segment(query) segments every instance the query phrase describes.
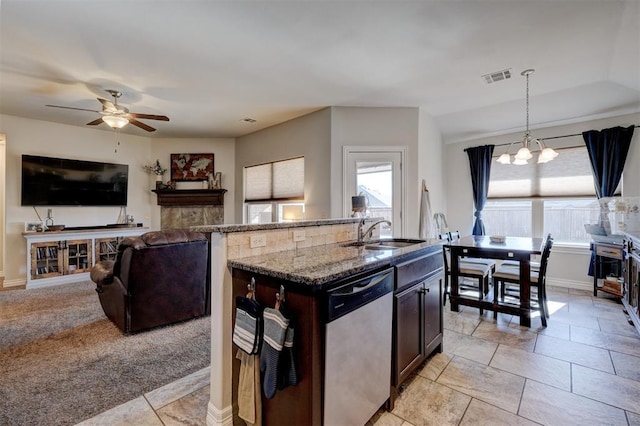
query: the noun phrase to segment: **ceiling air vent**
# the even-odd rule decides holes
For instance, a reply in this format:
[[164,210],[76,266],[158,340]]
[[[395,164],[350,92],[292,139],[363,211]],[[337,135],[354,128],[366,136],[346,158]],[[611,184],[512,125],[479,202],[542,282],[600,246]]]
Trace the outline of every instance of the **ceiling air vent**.
[[488,85],[489,84],[497,82],[503,80],[511,78],[511,68],[510,68],[499,71],[490,73],[482,76],[482,77]]

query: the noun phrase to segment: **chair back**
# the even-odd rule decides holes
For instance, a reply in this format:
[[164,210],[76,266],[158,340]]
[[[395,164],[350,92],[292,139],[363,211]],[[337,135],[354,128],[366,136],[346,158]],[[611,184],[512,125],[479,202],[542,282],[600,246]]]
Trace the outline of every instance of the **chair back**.
[[[443,247],[444,268],[444,272],[447,276],[448,275],[450,270],[449,267],[449,250],[447,247]],[[445,241],[450,242],[451,240],[450,235],[451,234],[447,232],[447,233],[438,234],[438,238]]]
[[460,232],[456,230],[457,231],[453,231],[449,232],[449,237],[450,241],[454,241],[460,239]]
[[451,233],[441,233],[443,234],[438,234],[438,239],[443,240],[448,242],[451,241],[450,234]]
[[539,274],[538,275],[538,285],[541,286],[546,284],[546,274],[548,262],[550,255],[551,250],[553,243],[553,239],[551,235],[552,234],[548,234],[545,241],[541,257]]

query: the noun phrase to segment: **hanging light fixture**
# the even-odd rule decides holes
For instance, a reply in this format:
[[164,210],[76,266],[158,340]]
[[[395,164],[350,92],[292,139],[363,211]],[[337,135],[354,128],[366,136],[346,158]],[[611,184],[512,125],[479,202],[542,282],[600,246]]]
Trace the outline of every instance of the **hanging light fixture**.
[[123,127],[129,123],[129,121],[126,117],[115,115],[105,115],[102,119],[103,121],[111,127],[115,129],[119,129]]
[[511,147],[515,142],[520,142],[522,146],[515,155],[513,164],[518,165],[522,165],[527,164],[529,159],[533,157],[530,146],[536,144],[540,147],[540,152],[537,163],[545,163],[554,159],[558,154],[556,151],[546,146],[542,139],[533,138],[529,129],[529,76],[536,70],[532,69],[528,69],[521,72],[521,75],[526,77],[526,128],[524,136],[522,140],[515,141],[510,144],[506,152],[499,157],[497,161],[502,164],[511,164],[511,157],[509,153]]

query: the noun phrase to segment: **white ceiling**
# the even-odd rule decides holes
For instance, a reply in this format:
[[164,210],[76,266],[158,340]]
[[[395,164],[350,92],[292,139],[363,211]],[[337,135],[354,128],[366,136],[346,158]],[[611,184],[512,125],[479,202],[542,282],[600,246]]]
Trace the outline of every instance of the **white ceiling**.
[[[530,79],[532,129],[640,111],[640,1],[533,0],[381,1],[241,1],[1,0],[0,5],[0,113],[81,126],[99,117],[96,113],[44,107],[48,104],[100,110],[96,97],[109,98],[106,88],[125,92],[119,102],[133,112],[168,115],[171,122],[140,120],[158,129],[154,137],[237,137],[328,106],[360,106],[421,107],[434,117],[447,143],[525,129],[525,79],[519,73],[528,67],[537,69]],[[513,78],[487,85],[481,75],[511,67]],[[146,135],[141,129],[128,125],[123,132]],[[240,121],[247,116],[258,120],[253,125]]]

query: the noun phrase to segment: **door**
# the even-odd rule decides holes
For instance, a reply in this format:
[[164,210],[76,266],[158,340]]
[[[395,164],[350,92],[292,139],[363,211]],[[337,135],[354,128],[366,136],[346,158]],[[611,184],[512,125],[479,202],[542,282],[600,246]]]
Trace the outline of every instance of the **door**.
[[441,274],[439,274],[427,280],[424,284],[424,335],[425,355],[431,352],[430,344],[442,333],[441,321],[442,309],[441,288]]
[[387,148],[345,147],[344,152],[344,213],[345,217],[351,216],[351,196],[364,195],[367,203],[367,210],[366,215],[370,217],[381,217],[392,222],[391,227],[380,227],[381,237],[402,237],[404,233],[402,214],[404,202],[403,190],[404,174],[402,168],[404,151],[395,147]]
[[423,282],[419,282],[401,293],[394,295],[395,310],[396,314],[395,337],[394,345],[396,358],[394,369],[394,377],[393,384],[396,386],[404,381],[415,365],[421,363],[424,357],[423,323],[422,319],[423,303]]

